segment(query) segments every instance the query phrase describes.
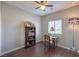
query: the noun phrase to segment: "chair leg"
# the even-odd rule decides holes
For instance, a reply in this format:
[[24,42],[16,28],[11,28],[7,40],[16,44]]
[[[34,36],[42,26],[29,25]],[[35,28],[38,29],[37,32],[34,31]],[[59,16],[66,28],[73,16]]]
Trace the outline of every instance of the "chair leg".
[[55,49],[55,41],[53,41],[54,47]]
[[46,48],[46,41],[44,41],[44,51]]

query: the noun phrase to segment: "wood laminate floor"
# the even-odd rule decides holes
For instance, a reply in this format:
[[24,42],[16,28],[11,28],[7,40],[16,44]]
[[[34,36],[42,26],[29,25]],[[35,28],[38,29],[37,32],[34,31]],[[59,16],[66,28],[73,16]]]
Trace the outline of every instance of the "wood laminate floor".
[[38,43],[34,46],[29,48],[23,48],[12,52],[4,55],[1,57],[79,57],[79,53],[76,53],[66,49],[59,47],[54,47],[56,48],[50,47],[50,50],[48,45],[48,43],[45,47],[44,42],[40,42]]

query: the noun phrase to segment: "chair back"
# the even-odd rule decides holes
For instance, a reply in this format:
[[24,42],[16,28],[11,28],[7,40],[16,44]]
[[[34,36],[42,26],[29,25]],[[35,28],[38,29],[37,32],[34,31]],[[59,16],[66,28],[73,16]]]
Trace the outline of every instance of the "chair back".
[[45,41],[49,41],[50,40],[50,36],[46,34],[45,33],[44,38]]

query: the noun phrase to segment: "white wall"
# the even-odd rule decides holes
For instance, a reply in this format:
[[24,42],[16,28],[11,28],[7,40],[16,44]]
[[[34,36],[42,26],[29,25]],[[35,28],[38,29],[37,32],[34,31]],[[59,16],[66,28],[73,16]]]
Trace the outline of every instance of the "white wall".
[[24,39],[25,41],[24,35],[25,37],[24,32],[24,27],[23,22],[25,21],[29,21],[35,24],[36,28],[36,40],[37,42],[41,41],[41,21],[39,16],[26,12],[20,9],[4,3],[3,2],[1,6],[2,8],[1,7],[2,11],[1,9],[2,15],[2,44],[1,49],[2,47],[2,53],[6,52],[7,51],[11,50],[18,47],[24,46],[25,42]]
[[1,1],[0,3],[0,56],[1,54]]
[[[59,37],[58,43],[59,41],[58,45],[59,44],[66,47],[71,48],[72,46],[73,35],[73,31],[71,30],[74,30],[69,27],[72,25],[69,25],[68,20],[69,18],[74,17],[79,17],[79,6],[75,6],[77,7],[74,7],[64,10],[53,13],[43,16],[42,17],[42,35],[43,33],[42,37],[45,33],[48,33],[48,22],[52,20],[56,20],[61,19],[63,23],[62,24],[62,30],[63,28],[62,32],[64,32],[60,35],[56,35]],[[76,28],[75,33],[75,45],[78,50],[79,48],[79,24]]]

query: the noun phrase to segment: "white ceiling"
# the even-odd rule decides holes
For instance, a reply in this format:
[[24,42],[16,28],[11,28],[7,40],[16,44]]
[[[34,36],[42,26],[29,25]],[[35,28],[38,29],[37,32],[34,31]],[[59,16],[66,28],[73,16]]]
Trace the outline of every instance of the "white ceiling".
[[11,5],[15,6],[24,10],[35,14],[41,16],[51,13],[65,9],[78,5],[79,5],[79,1],[71,2],[73,1],[48,1],[48,4],[52,4],[53,5],[53,9],[51,9],[47,7],[46,10],[47,11],[43,11],[39,9],[37,10],[38,9],[34,9],[39,5],[33,1],[12,1],[14,2],[10,1],[5,2]]

